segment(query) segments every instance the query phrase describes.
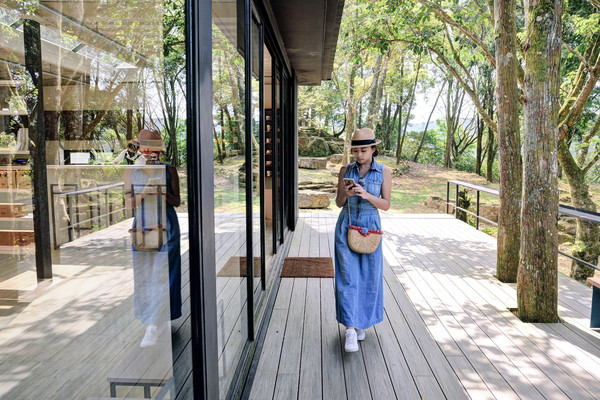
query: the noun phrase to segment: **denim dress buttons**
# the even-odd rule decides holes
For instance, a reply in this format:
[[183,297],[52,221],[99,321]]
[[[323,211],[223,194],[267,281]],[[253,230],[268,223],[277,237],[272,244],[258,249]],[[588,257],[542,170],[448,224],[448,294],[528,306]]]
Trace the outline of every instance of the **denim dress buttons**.
[[[370,254],[356,253],[349,248],[347,239],[349,222],[348,203],[350,203],[350,211],[353,225],[380,230],[381,226],[378,209],[368,201],[357,196],[353,196],[348,198],[340,213],[335,230],[335,283],[336,315],[337,321],[345,326],[360,329],[366,329],[383,320],[383,268],[382,241],[374,252]],[[383,166],[373,158],[371,168],[363,179],[361,178],[359,168],[356,162],[348,165],[346,176],[353,179],[375,197],[381,197],[381,186],[383,182]]]

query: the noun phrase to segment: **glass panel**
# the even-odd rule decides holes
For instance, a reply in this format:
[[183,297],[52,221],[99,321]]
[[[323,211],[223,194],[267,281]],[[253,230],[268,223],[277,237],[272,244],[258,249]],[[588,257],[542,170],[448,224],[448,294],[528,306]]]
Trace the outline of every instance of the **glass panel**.
[[213,1],[213,95],[214,135],[215,201],[215,241],[217,281],[217,331],[218,337],[220,397],[225,398],[232,381],[248,336],[246,265],[246,167],[246,153],[247,139],[252,140],[245,134],[245,61],[240,52],[241,46],[238,42],[238,38],[243,39],[243,31],[239,33],[237,19],[244,16],[237,14],[236,3],[231,1]]
[[0,316],[1,398],[14,399],[52,398],[64,399],[161,397],[171,399],[191,393],[190,323],[187,200],[184,7],[182,0],[118,1],[83,0],[27,2],[0,0],[0,289],[2,312]]
[[[261,134],[261,115],[260,86],[262,83],[262,66],[260,62],[260,45],[261,41],[260,32],[260,28],[257,22],[253,18],[251,31],[252,45],[252,133],[253,137],[252,156],[253,184],[253,254],[255,255],[254,276],[254,285],[255,293],[257,295],[261,287],[261,242],[261,222],[260,203],[261,177],[261,168],[260,164],[261,150],[264,146]],[[255,301],[254,306],[258,308],[259,302]],[[259,300],[255,294],[255,300]]]
[[265,113],[265,143],[264,147],[265,155],[265,189],[263,198],[265,213],[265,232],[264,236],[265,246],[265,252],[264,256],[265,260],[266,278],[267,285],[270,285],[272,278],[271,269],[271,265],[273,257],[273,215],[274,211],[273,204],[273,190],[274,162],[274,120],[273,107],[272,84],[272,58],[268,48],[264,45],[264,91],[265,97],[264,101]]
[[289,135],[287,128],[290,120],[289,118],[288,79],[287,74],[283,74],[282,96],[281,129],[280,138],[281,142],[280,147],[282,149],[281,158],[281,171],[283,178],[283,182],[279,183],[283,185],[283,189],[280,191],[281,195],[281,202],[283,206],[280,211],[281,215],[280,223],[282,235],[284,231],[284,227],[287,226],[287,216],[289,201],[287,194],[289,191],[289,184],[290,178],[287,173],[287,168],[289,161],[289,153],[288,149],[289,143],[287,135]]
[[275,101],[277,116],[276,122],[277,122],[276,136],[277,156],[276,181],[276,204],[277,216],[276,237],[277,239],[275,244],[277,247],[282,237],[281,225],[282,217],[281,197],[282,193],[281,186],[282,151],[281,140],[282,123],[281,100],[280,69],[276,68],[275,91],[276,100]]

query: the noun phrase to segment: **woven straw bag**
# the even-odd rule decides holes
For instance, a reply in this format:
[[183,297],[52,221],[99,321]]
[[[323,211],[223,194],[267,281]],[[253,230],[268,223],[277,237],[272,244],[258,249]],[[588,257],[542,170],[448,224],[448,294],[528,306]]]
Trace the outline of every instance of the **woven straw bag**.
[[348,236],[348,244],[350,248],[354,251],[358,253],[369,254],[374,252],[378,248],[383,232],[376,230],[370,230],[364,235],[361,228],[349,225]]
[[358,253],[367,254],[373,253],[378,247],[384,231],[359,227],[359,226],[352,225],[351,221],[350,204],[350,198],[347,202],[348,206],[348,214],[350,223],[348,226],[348,244],[350,249]]

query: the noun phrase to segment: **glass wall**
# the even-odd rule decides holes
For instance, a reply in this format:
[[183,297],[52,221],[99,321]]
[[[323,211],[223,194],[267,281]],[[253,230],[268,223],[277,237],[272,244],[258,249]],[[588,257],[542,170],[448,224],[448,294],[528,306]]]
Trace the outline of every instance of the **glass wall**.
[[0,397],[9,399],[117,397],[124,398],[156,397],[185,399],[191,392],[191,357],[187,205],[184,1],[86,0],[23,2],[0,0]]
[[244,51],[244,32],[239,27],[244,15],[239,13],[240,2],[230,1],[213,1],[213,121],[214,151],[215,247],[217,299],[217,325],[220,397],[225,398],[232,383],[248,336],[247,240],[247,168],[253,169],[251,154],[252,136],[246,135],[245,120],[246,77]]

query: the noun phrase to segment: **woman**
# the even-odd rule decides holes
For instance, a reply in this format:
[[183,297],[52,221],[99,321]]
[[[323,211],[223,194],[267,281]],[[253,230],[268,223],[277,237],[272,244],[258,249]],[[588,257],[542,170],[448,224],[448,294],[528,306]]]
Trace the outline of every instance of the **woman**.
[[[174,166],[164,164],[159,160],[166,148],[159,132],[143,129],[139,134],[140,147],[146,159],[146,165],[132,168],[127,180],[131,188],[130,192],[135,214],[133,236],[136,240],[133,247],[134,291],[134,315],[147,327],[145,335],[140,344],[141,348],[156,345],[159,334],[159,327],[162,323],[179,318],[182,314],[181,305],[181,275],[180,230],[175,209],[181,203],[178,173]],[[139,236],[134,236],[140,231],[146,232],[147,242],[140,244]],[[166,219],[166,244],[157,237],[165,234],[160,227],[165,225]],[[165,203],[166,213],[162,212]]]
[[[336,317],[338,321],[346,326],[345,351],[354,352],[358,350],[358,340],[364,340],[365,336],[364,330],[383,320],[383,267],[382,244],[371,254],[363,254],[355,252],[348,247],[348,224],[378,230],[382,230],[378,209],[386,211],[390,208],[391,190],[391,170],[374,160],[378,153],[376,147],[381,141],[376,139],[373,131],[368,127],[355,131],[349,146],[356,161],[340,168],[336,203],[338,207],[342,207],[335,230],[335,271]],[[345,185],[344,178],[351,178],[356,183]],[[349,211],[351,216],[351,223],[349,219]]]
[[127,148],[124,150],[114,159],[113,164],[118,165],[122,163],[124,159],[127,165],[132,165],[136,164],[140,165],[144,165],[146,160],[142,154],[139,150],[140,144],[138,140],[130,140],[127,145]]

